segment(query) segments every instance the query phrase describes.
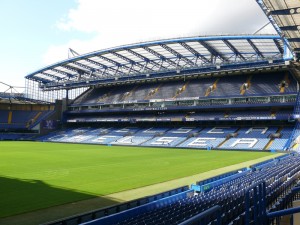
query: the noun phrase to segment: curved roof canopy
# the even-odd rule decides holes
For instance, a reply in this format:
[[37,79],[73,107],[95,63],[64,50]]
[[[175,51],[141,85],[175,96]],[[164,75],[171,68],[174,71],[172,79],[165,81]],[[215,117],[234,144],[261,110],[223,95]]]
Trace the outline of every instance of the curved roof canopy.
[[278,33],[280,35],[287,40],[289,44],[292,51],[299,54],[300,52],[300,1],[292,0],[256,0],[263,10]]
[[141,43],[123,46],[97,51],[82,55],[59,62],[36,71],[26,76],[27,79],[33,80],[41,83],[41,87],[46,88],[55,87],[70,88],[83,84],[87,85],[103,83],[119,80],[119,81],[126,80],[142,79],[162,76],[168,74],[169,76],[173,75],[193,73],[201,73],[220,70],[227,68],[233,69],[252,64],[267,63],[272,63],[276,64],[284,62],[284,46],[279,36],[214,36],[210,37],[196,37],[165,40]]

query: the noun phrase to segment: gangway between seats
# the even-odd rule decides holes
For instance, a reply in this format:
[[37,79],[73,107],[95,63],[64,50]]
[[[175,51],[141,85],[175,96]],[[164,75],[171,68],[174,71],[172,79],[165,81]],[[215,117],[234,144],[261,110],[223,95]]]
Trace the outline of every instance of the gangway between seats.
[[251,84],[251,80],[253,76],[251,74],[247,79],[246,83],[243,84],[240,88],[240,95],[244,95],[249,88],[250,88]]
[[220,78],[216,79],[218,80],[215,80],[213,84],[207,88],[206,92],[205,93],[205,97],[209,96],[211,92],[212,92],[217,88],[217,84]]
[[287,72],[284,76],[284,78],[279,85],[280,91],[280,93],[284,93],[286,88],[288,88],[289,84],[290,84],[289,75]]
[[6,123],[11,124],[12,122],[12,111],[9,111],[8,118],[8,122]]
[[181,93],[185,91],[190,81],[188,81],[180,88],[179,88],[173,97],[173,99],[176,99]]

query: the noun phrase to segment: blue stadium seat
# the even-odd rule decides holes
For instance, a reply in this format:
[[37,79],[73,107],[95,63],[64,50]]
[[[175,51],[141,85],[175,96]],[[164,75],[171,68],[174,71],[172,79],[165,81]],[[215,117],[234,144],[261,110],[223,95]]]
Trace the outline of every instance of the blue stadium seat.
[[[178,224],[210,208],[215,205],[221,206],[223,214],[221,215],[222,224],[244,224],[245,214],[245,192],[251,185],[266,181],[267,207],[279,209],[279,206],[284,207],[285,195],[296,183],[299,176],[298,172],[300,168],[299,161],[300,155],[290,155],[280,159],[274,164],[266,163],[258,170],[246,170],[240,173],[235,173],[224,178],[224,182],[213,182],[203,184],[210,187],[207,191],[199,192],[188,191],[183,193],[158,200],[120,213],[85,223],[85,225],[100,225],[116,224],[120,225],[145,224]],[[215,218],[211,217],[208,224],[215,224]],[[288,173],[290,179],[285,179]]]

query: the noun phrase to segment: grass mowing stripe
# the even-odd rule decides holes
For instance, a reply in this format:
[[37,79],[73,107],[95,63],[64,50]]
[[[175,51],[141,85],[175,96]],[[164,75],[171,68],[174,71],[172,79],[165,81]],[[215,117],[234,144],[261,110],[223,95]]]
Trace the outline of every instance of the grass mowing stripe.
[[[270,155],[270,153],[262,152],[210,151],[185,150],[173,149],[111,146],[72,144],[25,142],[0,142],[0,177],[1,181],[0,196],[2,203],[0,207],[0,217],[2,217],[61,204],[110,194],[188,176]],[[25,204],[17,204],[19,201]]]

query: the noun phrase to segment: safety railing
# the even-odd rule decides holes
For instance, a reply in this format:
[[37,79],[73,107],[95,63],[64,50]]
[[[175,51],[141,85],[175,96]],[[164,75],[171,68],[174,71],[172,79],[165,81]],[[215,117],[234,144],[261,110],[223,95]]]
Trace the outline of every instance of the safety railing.
[[221,217],[222,211],[220,206],[218,205],[217,205],[213,207],[183,222],[178,225],[206,225],[213,220],[216,220],[216,225],[221,225]]

